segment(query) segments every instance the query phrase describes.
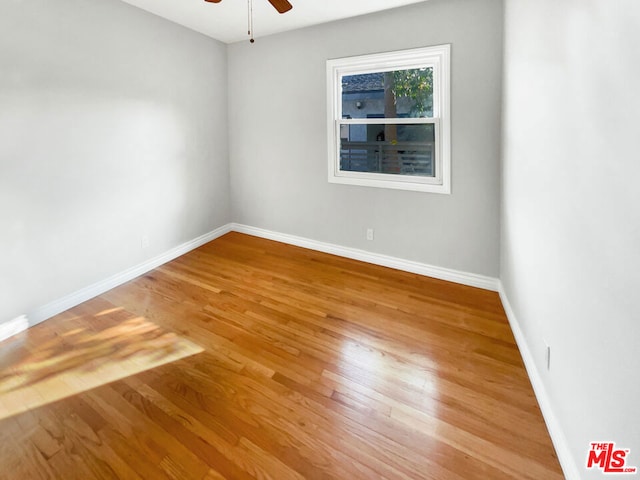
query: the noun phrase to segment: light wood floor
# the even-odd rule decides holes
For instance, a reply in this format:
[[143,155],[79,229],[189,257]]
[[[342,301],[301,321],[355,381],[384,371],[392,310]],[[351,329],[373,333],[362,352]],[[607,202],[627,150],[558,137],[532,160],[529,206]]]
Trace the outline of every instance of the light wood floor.
[[563,476],[497,294],[310,251],[233,232],[139,278],[0,344],[0,478],[5,479],[235,479],[507,479],[559,480]]

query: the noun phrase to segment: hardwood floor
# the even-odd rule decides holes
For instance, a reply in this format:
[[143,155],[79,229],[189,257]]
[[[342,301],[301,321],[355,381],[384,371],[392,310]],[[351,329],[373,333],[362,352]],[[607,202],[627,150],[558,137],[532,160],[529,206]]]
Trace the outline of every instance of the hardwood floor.
[[5,479],[247,479],[528,479],[543,480],[564,478],[497,294],[298,248],[233,232],[130,282],[0,344],[0,478]]

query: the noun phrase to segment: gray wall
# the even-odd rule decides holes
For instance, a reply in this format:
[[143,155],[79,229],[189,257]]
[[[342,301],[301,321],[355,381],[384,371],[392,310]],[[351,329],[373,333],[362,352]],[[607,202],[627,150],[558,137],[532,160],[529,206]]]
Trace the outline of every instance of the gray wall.
[[[640,341],[640,208],[639,198],[640,158],[638,116],[640,109],[638,82],[640,75],[640,4],[635,0],[506,0],[504,126],[501,278],[508,298],[521,325],[555,413],[567,439],[581,478],[603,478],[600,472],[587,473],[585,467],[589,441],[615,441],[619,447],[631,448],[629,465],[640,467],[640,356],[638,352]],[[552,347],[551,369],[546,371],[543,339]]]
[[[226,138],[227,93],[226,46],[116,0],[1,0],[0,5],[0,323],[94,283],[225,224],[230,220],[227,142]],[[150,247],[141,249],[141,236],[149,235]]]
[[[433,0],[421,4],[259,39],[252,45],[246,42],[229,45],[229,136],[233,217],[239,223],[454,269],[497,277],[499,258],[499,176],[502,27],[502,0]],[[452,43],[452,195],[443,195],[332,184],[327,182],[326,101],[325,61],[332,58],[440,44]],[[375,228],[375,241],[367,242],[364,235],[367,227]]]

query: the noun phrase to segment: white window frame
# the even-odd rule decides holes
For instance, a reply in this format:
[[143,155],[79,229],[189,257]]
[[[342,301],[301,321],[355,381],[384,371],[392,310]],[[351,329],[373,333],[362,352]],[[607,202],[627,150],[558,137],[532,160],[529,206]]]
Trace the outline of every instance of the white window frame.
[[[328,181],[333,183],[449,194],[451,190],[450,125],[450,44],[399,51],[327,60],[328,138]],[[420,124],[418,123],[434,124],[435,132],[435,177],[431,177],[348,171],[340,170],[340,126],[352,124]],[[342,76],[382,72],[425,67],[433,67],[433,118],[400,118],[342,119]]]

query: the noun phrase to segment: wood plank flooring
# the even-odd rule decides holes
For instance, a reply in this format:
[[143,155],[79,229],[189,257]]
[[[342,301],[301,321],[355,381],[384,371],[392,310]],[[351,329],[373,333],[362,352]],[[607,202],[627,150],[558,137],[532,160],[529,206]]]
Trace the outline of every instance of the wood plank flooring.
[[562,473],[497,294],[298,248],[232,232],[176,260],[0,344],[0,479],[300,479],[562,479]]

